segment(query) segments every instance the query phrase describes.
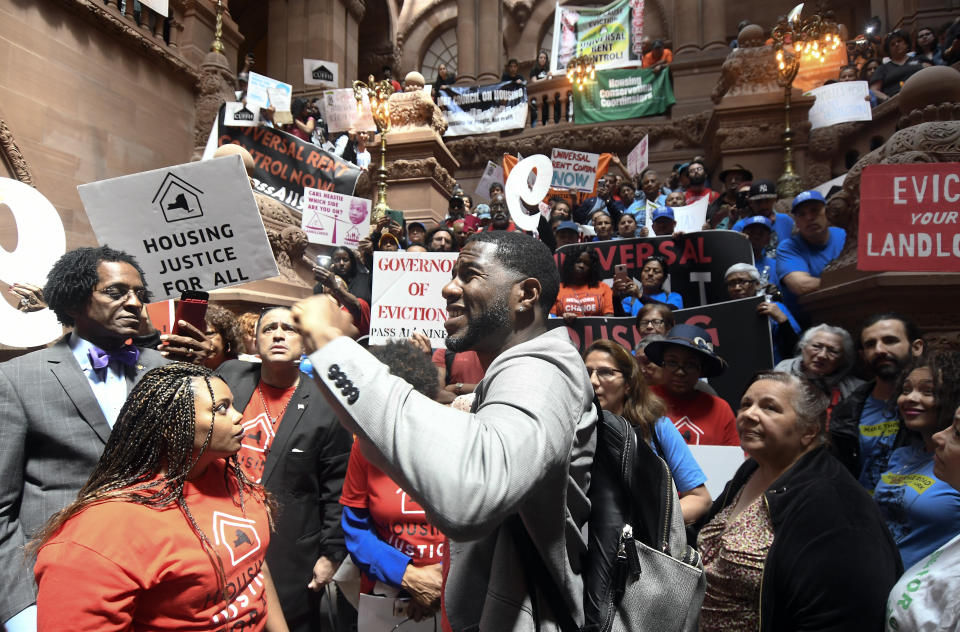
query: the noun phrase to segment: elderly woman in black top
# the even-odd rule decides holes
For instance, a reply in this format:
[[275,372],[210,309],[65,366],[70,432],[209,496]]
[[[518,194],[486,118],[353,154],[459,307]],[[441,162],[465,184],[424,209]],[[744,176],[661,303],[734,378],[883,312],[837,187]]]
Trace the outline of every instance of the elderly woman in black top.
[[750,456],[727,485],[701,525],[698,541],[703,558],[707,586],[699,630],[751,630],[770,631],[809,630],[853,632],[882,629],[887,595],[903,570],[898,551],[868,493],[825,448],[826,396],[806,379],[780,372],[760,372],[748,388],[738,409],[737,428],[743,450]]

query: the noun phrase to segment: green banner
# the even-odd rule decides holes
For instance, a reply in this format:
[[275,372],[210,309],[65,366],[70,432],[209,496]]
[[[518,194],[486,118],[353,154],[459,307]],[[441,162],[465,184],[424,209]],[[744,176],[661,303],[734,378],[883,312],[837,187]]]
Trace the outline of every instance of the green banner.
[[596,72],[596,81],[585,84],[583,90],[574,90],[575,124],[587,124],[636,118],[660,114],[666,111],[675,101],[668,71],[654,72],[644,69],[615,69]]

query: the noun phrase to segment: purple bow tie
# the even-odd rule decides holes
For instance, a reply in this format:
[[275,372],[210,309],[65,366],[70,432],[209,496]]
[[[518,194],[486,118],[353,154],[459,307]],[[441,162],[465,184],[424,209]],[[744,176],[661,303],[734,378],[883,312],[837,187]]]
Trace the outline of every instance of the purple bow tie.
[[128,345],[116,351],[112,352],[107,352],[95,346],[91,346],[89,350],[89,356],[93,369],[99,369],[106,368],[113,359],[129,366],[134,366],[139,358],[140,350],[134,346]]

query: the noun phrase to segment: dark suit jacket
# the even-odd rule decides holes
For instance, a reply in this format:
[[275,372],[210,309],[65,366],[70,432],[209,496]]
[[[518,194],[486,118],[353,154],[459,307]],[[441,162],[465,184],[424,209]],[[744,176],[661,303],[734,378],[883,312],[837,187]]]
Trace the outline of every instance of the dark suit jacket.
[[[324,555],[335,562],[344,558],[346,551],[340,523],[341,511],[339,500],[353,438],[340,424],[313,381],[304,375],[292,397],[280,422],[266,462],[262,482],[278,502],[279,512],[266,556],[290,630],[319,630],[314,596],[307,588],[315,561]],[[234,360],[222,364],[217,371],[231,389],[236,410],[243,411],[253,396],[260,379],[261,364]]]
[[[74,500],[99,459],[111,431],[88,380],[80,368],[65,337],[54,345],[0,364],[0,516],[0,624],[35,602],[35,588],[31,563],[25,560],[22,547],[52,515]],[[148,370],[166,363],[166,359],[153,349],[142,349],[138,364],[127,372],[128,390]]]

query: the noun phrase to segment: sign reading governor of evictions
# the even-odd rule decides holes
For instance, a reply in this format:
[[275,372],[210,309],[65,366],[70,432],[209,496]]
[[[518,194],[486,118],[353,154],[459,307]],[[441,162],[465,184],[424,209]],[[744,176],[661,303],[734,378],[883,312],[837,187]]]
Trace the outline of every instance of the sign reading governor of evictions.
[[858,242],[858,268],[862,270],[960,272],[960,163],[924,163],[910,164],[871,165],[864,168],[861,178],[861,195]]
[[276,263],[240,157],[233,155],[212,160],[185,164],[82,185],[77,188],[98,243],[124,251],[134,256],[143,269],[147,285],[158,299],[172,298],[187,290],[211,290],[279,275]]
[[388,339],[409,337],[414,332],[422,333],[429,338],[434,348],[443,347],[446,336],[444,325],[447,318],[446,302],[441,293],[442,288],[450,281],[457,253],[413,253],[376,251],[374,255],[370,335],[370,344],[382,344]]

